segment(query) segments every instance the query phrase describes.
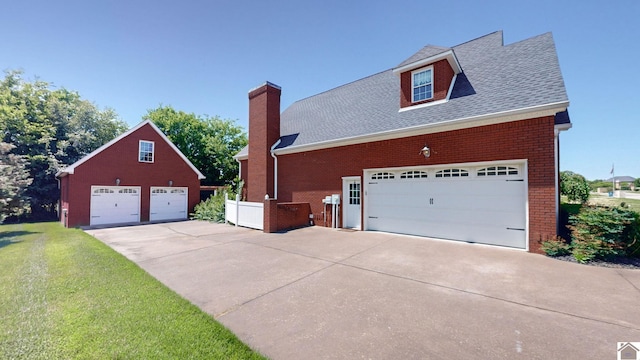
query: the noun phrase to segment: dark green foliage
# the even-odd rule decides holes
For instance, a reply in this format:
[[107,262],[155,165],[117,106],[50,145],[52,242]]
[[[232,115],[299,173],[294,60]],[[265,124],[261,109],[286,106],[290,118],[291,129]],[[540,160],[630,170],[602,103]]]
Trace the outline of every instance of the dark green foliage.
[[29,200],[30,214],[37,219],[54,218],[55,207],[60,195],[54,174],[65,166],[73,163],[126,130],[127,124],[117,119],[117,114],[110,109],[102,111],[89,101],[82,99],[78,93],[63,89],[53,89],[52,84],[39,80],[31,82],[23,80],[21,71],[6,71],[4,79],[0,79],[0,140],[13,146],[11,154],[24,156],[28,163],[26,167],[32,181],[26,190]]
[[26,193],[26,189],[32,181],[29,177],[29,173],[26,169],[27,163],[24,156],[15,155],[10,153],[14,146],[0,141],[0,223],[2,223],[7,216],[18,216],[28,210],[28,197]]
[[542,242],[541,249],[549,256],[555,257],[556,256],[560,256],[567,255],[571,253],[571,245],[562,238],[558,237],[554,239]]
[[169,106],[162,106],[156,109],[148,111],[144,118],[153,121],[184,154],[207,178],[202,181],[202,185],[230,185],[238,173],[238,162],[232,157],[247,144],[247,136],[243,129],[230,120],[224,120],[217,117],[201,116],[176,110]]
[[572,253],[579,262],[586,262],[595,258],[604,259],[608,257],[618,255],[625,256],[634,255],[639,250],[637,241],[640,237],[640,215],[636,212],[620,207],[613,208],[600,206],[583,206],[581,210],[577,215],[571,216],[572,230]]
[[640,178],[636,178],[634,181],[634,186],[636,189],[636,190],[640,189]]
[[586,203],[589,197],[590,188],[589,184],[585,178],[581,175],[570,171],[564,171],[560,173],[560,189],[561,195],[567,196],[568,200],[572,202]]
[[194,209],[194,213],[191,214],[191,218],[197,220],[209,221],[214,222],[221,223],[225,222],[225,194],[222,192],[218,192],[217,194],[212,196],[196,205]]

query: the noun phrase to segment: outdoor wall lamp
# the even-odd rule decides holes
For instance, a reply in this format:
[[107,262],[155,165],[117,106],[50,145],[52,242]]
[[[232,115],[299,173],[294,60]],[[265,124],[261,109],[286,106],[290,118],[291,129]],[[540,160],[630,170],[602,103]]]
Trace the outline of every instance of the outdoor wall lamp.
[[116,178],[115,182],[117,187],[118,186],[119,186],[121,182],[120,178]]
[[172,187],[173,186],[173,182],[174,181],[170,180],[168,182],[169,187]]
[[420,154],[424,155],[425,158],[429,158],[431,154],[431,150],[425,143],[425,146],[421,149]]

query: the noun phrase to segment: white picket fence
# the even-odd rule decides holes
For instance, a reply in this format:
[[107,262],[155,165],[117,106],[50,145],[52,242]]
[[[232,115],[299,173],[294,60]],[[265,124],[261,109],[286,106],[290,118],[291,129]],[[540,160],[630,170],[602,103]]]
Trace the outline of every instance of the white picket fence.
[[246,227],[261,230],[263,229],[264,204],[257,202],[250,202],[240,201],[240,197],[238,194],[235,200],[227,198],[225,201],[225,222],[232,223],[236,226]]

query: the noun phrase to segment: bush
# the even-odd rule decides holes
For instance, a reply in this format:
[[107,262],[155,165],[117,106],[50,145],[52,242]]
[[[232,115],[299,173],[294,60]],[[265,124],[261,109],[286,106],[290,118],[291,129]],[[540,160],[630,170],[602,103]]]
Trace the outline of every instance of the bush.
[[582,175],[574,173],[570,171],[564,171],[560,173],[560,189],[561,195],[567,196],[568,200],[573,202],[586,203],[589,197],[590,189],[589,184],[585,178]]
[[541,247],[544,252],[549,256],[553,257],[567,255],[571,253],[571,245],[569,244],[563,239],[557,236],[556,238],[542,242]]
[[638,244],[637,240],[640,236],[640,214],[622,207],[614,208],[599,206],[583,206],[578,214],[571,216],[570,221],[572,225],[572,255],[580,262],[587,262],[595,258],[604,259],[616,255],[629,256],[638,252]]
[[196,205],[194,209],[194,213],[190,214],[191,215],[191,219],[223,223],[225,222],[225,193],[219,191],[218,194],[210,197]]

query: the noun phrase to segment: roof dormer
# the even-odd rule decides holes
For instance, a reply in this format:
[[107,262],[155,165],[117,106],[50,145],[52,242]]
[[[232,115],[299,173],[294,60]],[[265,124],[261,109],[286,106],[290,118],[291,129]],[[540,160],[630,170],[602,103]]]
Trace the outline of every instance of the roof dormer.
[[400,82],[400,111],[412,109],[417,106],[422,107],[444,102],[448,100],[456,77],[462,70],[455,55],[453,49],[429,45],[425,47],[393,69],[394,73],[399,76]]

